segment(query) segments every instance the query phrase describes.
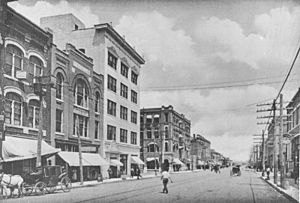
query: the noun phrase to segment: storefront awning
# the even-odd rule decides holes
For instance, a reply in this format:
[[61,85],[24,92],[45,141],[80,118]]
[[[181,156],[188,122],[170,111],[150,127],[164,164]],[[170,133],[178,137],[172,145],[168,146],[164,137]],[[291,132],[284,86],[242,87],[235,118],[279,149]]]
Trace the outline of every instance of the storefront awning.
[[139,157],[135,156],[131,156],[131,163],[133,164],[144,165],[144,163]]
[[[35,158],[37,157],[37,140],[28,139],[16,137],[6,136],[2,146],[2,152],[3,158],[2,162],[7,162],[23,160]],[[42,141],[41,146],[41,155],[44,156],[48,155],[49,156],[58,153],[61,149],[57,149],[51,146],[44,141]]]
[[159,160],[159,158],[158,157],[154,158],[156,157],[150,157],[146,158],[147,163],[148,162],[156,160],[154,159]]
[[176,165],[186,165],[177,158],[174,158],[173,160],[173,164]]
[[110,165],[113,166],[123,166],[123,163],[116,159],[111,159],[110,161]]
[[[102,166],[109,165],[109,163],[103,158],[98,154],[94,153],[82,153],[82,165],[85,166]],[[58,155],[66,162],[71,166],[79,166],[79,152],[71,152],[63,151],[58,153]]]

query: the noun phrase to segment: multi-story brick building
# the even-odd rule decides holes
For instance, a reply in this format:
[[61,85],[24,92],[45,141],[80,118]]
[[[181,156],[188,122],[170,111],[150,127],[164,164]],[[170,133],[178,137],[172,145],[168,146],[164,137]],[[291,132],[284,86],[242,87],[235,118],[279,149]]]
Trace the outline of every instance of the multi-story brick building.
[[194,133],[192,141],[191,142],[192,167],[195,168],[199,168],[204,166],[211,158],[211,153],[210,148],[211,142],[202,136],[198,134],[196,136]]
[[160,168],[160,164],[164,164],[164,167],[168,167],[172,170],[179,170],[179,168],[185,166],[185,165],[190,166],[191,162],[190,157],[190,148],[191,150],[190,141],[190,134],[191,122],[182,114],[180,114],[174,110],[172,106],[167,107],[163,106],[160,108],[145,108],[141,109],[141,115],[140,119],[141,127],[140,133],[141,145],[141,156],[147,164],[147,169],[154,169],[155,166]]
[[[47,76],[51,69],[51,54],[52,34],[45,31],[9,7],[5,0],[0,2],[0,49],[1,85],[0,94],[5,98],[1,103],[1,121],[5,123],[5,140],[1,149],[1,157],[4,163],[4,170],[8,173],[19,174],[26,171],[32,171],[36,163],[35,159],[37,148],[36,140],[39,132],[39,126],[42,122],[42,138],[46,141],[42,141],[42,155],[47,155],[58,151],[45,142],[51,143],[51,137],[49,133],[49,125],[50,117],[45,108],[42,109],[43,115],[42,120],[40,120],[39,112],[41,111],[40,107],[50,106],[50,94],[46,94],[43,101],[34,92],[33,84],[36,83],[37,76]],[[43,156],[41,161],[45,164],[47,159]],[[49,86],[46,86],[46,92],[49,93]]]
[[65,43],[71,43],[86,54],[94,59],[94,71],[99,74],[103,74],[105,83],[103,94],[104,107],[103,118],[103,130],[101,133],[103,139],[100,139],[100,153],[111,163],[113,172],[117,176],[121,173],[126,174],[130,174],[130,168],[132,164],[143,164],[139,158],[140,142],[137,135],[140,127],[138,122],[140,105],[140,97],[139,93],[140,85],[139,77],[141,65],[146,61],[116,32],[110,24],[99,24],[89,28],[85,28],[85,26],[81,21],[71,14],[41,18],[41,27],[48,27],[53,30],[55,43],[59,48],[63,47]]
[[289,104],[287,106],[287,114],[291,116],[288,116],[288,122],[289,120],[287,127],[288,136],[290,137],[290,151],[291,153],[290,160],[287,158],[289,169],[292,173],[292,177],[296,179],[299,178],[299,153],[300,147],[299,143],[300,127],[300,87]]

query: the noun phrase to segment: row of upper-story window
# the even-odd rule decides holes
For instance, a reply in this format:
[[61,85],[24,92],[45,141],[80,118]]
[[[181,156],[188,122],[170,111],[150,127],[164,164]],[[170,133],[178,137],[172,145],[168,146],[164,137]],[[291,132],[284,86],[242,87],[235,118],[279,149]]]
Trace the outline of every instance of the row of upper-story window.
[[[116,93],[117,93],[117,80],[113,77],[109,75],[108,74],[107,81],[107,85],[108,89]],[[127,99],[128,97],[128,88],[125,84],[121,83],[120,84],[120,94],[122,97]],[[131,102],[135,103],[136,105],[137,103],[137,92],[133,90],[131,90]]]
[[43,70],[45,65],[43,61],[38,57],[34,55],[30,56],[28,62],[28,64],[24,61],[28,59],[26,59],[22,50],[16,46],[11,44],[6,45],[5,63],[4,70],[3,70],[5,75],[9,77],[17,79],[17,72],[20,71],[25,71],[29,74],[26,77],[27,81],[31,83],[35,81],[34,77],[43,75]]
[[[85,107],[83,108],[89,109],[89,104],[90,92],[86,83],[83,79],[77,79],[76,83],[75,84],[73,92],[74,100],[74,104],[78,106]],[[64,84],[64,78],[62,74],[61,73],[57,73],[56,78],[56,97],[58,100],[63,101],[64,99],[63,91],[65,87]],[[96,91],[94,96],[92,97],[94,101],[94,111],[97,113],[101,112],[100,111],[100,102],[101,96],[99,91]]]
[[[109,115],[116,116],[117,109],[117,105],[116,102],[112,101],[108,99],[107,102],[107,112]],[[128,120],[128,108],[124,106],[120,105],[120,118],[124,120]],[[131,122],[135,124],[137,124],[137,112],[131,110]]]
[[[157,143],[149,143],[147,146],[147,152],[159,152],[160,148]],[[164,151],[167,152],[171,151],[171,148],[168,146],[170,145],[168,141],[165,141]],[[175,152],[179,150],[180,149],[184,149],[177,144],[179,143],[175,143],[174,145],[173,143],[173,152]]]
[[[90,119],[89,117],[73,113],[73,136],[81,135],[80,136],[80,137],[89,138],[91,137],[87,136],[93,132],[89,132],[90,130],[89,125]],[[63,120],[64,114],[63,110],[59,109],[56,109],[56,123],[55,130],[56,128],[56,133],[59,133],[64,134],[64,130],[63,125],[64,127],[64,122]],[[99,139],[100,125],[100,121],[95,119],[94,122],[94,139]]]
[[296,108],[291,112],[289,113],[292,115],[288,116],[288,121],[289,121],[287,126],[288,130],[287,128],[288,131],[292,129],[298,125],[300,124],[300,106],[299,106]]
[[39,118],[40,102],[36,99],[30,99],[28,103],[23,100],[22,96],[14,92],[7,92],[5,96],[5,106],[4,104],[5,112],[5,123],[11,125],[28,127],[37,129],[39,125]]
[[[152,130],[151,128],[147,128],[146,132],[146,136],[145,139],[152,139],[154,138],[156,139],[161,138],[162,134],[166,140],[167,139],[169,138],[169,130],[168,126],[165,126],[163,131],[160,131],[158,127],[157,127]],[[144,140],[144,131],[141,131],[140,134],[141,138],[143,138]]]
[[[114,69],[117,70],[117,66],[118,58],[112,54],[112,53],[108,51],[108,65]],[[129,67],[122,62],[121,61],[121,66],[120,71],[121,75],[125,77],[126,78],[128,78],[129,68]],[[131,71],[131,82],[137,85],[138,75],[133,71]]]
[[[117,127],[112,125],[107,125],[107,140],[112,140],[117,141],[116,135]],[[120,142],[124,143],[128,143],[127,136],[128,138],[128,130],[121,128],[120,129]],[[137,133],[133,131],[131,131],[130,134],[130,144],[138,145],[137,144]]]

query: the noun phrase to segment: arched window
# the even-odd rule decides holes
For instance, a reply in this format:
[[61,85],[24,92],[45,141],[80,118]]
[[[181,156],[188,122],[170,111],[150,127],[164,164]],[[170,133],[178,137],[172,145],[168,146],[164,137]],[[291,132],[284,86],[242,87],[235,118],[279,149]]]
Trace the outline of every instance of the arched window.
[[95,99],[95,112],[100,112],[100,93],[98,92],[96,92]]
[[5,99],[6,97],[5,106],[5,123],[10,124],[21,126],[22,124],[22,113],[23,109],[22,104],[22,100],[21,96],[15,93],[11,92],[10,92],[6,94]]
[[56,80],[56,98],[62,100],[63,100],[63,85],[64,79],[62,74],[61,73],[57,73]]
[[33,82],[37,81],[35,77],[43,75],[42,74],[43,69],[43,64],[42,60],[35,56],[30,56],[29,61],[29,74],[32,79]]
[[153,143],[149,144],[147,148],[148,150],[146,151],[151,152],[159,152],[159,148],[157,144],[156,143]]
[[88,89],[86,84],[82,79],[78,79],[75,85],[74,94],[75,99],[75,103],[76,105],[88,108]]
[[17,47],[9,44],[6,49],[6,56],[5,60],[6,64],[5,63],[4,73],[12,77],[16,77],[16,71],[18,70],[22,70],[23,68],[23,59],[24,55],[22,51]]
[[34,128],[38,128],[39,126],[39,120],[40,102],[37,100],[33,99],[29,101],[28,110],[28,119],[29,127]]

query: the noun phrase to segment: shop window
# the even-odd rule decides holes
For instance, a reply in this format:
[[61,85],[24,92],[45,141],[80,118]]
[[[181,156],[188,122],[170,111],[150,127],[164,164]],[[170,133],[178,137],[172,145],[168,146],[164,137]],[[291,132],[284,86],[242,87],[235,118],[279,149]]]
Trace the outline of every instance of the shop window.
[[6,48],[6,56],[5,61],[6,63],[4,69],[4,74],[15,78],[16,76],[16,72],[19,70],[23,70],[23,61],[24,55],[22,51],[17,47],[13,45],[8,45]]
[[64,79],[61,73],[58,73],[56,79],[56,98],[62,100],[63,100],[63,85]]
[[22,111],[23,113],[22,99],[19,95],[15,93],[10,92],[8,93],[7,93],[5,97],[6,100],[5,105],[5,123],[10,124],[21,126],[22,124]]

